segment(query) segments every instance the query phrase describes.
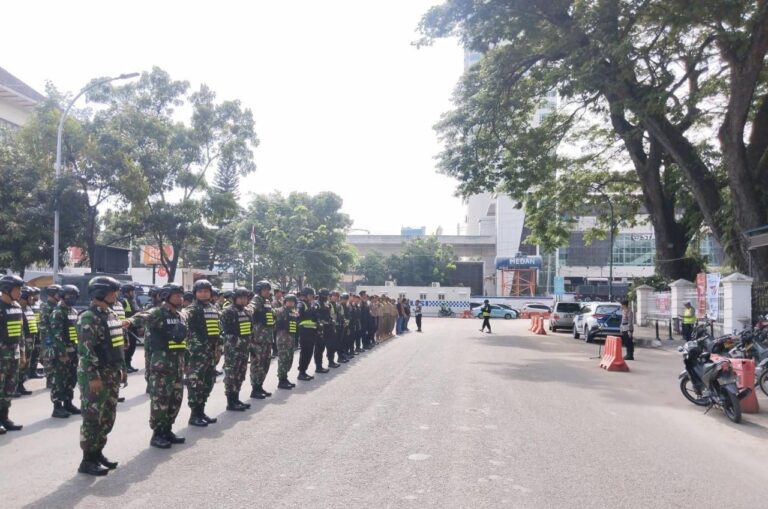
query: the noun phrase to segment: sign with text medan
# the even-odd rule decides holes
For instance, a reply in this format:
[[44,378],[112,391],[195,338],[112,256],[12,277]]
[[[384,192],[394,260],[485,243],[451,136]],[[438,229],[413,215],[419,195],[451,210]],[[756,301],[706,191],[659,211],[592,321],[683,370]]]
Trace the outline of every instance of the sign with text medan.
[[496,270],[518,269],[542,269],[542,256],[518,256],[516,257],[497,257],[495,260]]
[[[158,246],[150,245],[141,245],[141,263],[144,265],[161,265],[161,259],[160,250]],[[175,251],[171,245],[166,245],[162,248],[167,259],[172,259]]]

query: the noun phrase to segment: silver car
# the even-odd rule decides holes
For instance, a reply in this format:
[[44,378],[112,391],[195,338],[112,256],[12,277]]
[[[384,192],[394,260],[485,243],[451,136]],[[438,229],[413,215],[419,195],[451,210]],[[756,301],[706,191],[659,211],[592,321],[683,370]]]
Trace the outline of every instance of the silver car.
[[598,323],[598,319],[616,313],[620,313],[621,305],[615,302],[592,302],[588,303],[583,303],[578,315],[575,317],[572,330],[574,339],[579,339],[583,334],[585,342],[589,342],[599,335],[605,335],[606,331],[599,329]]
[[574,323],[574,317],[579,314],[582,307],[581,303],[571,302],[557,302],[554,307],[549,319],[549,330],[554,332],[559,328],[561,329],[572,330]]

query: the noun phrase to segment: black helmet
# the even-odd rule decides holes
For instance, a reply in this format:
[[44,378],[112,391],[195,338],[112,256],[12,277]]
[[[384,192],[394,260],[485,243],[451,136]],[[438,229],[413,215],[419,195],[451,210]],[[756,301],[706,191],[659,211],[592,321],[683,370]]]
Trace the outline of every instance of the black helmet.
[[40,288],[36,287],[37,286],[32,286],[31,288],[30,286],[33,295],[39,295],[41,292]]
[[319,297],[323,297],[327,298],[330,294],[329,290],[325,288],[321,288],[318,295]]
[[221,289],[217,287],[212,287],[211,289],[211,293],[213,297],[216,297],[221,295]]
[[60,285],[56,284],[52,284],[47,287],[46,288],[45,292],[47,297],[54,297],[58,296],[61,292],[62,288]]
[[136,288],[133,284],[129,283],[124,283],[120,288],[121,293],[125,294],[129,292],[137,290],[136,289]]
[[24,286],[21,289],[21,294],[20,298],[26,300],[31,296],[34,295],[34,291],[32,287]]
[[94,299],[103,300],[106,295],[111,292],[115,292],[121,289],[120,282],[113,278],[106,276],[98,276],[91,279],[88,284],[88,296]]
[[272,289],[275,293],[278,292],[284,293],[284,291],[279,284],[274,284],[273,286],[272,284]]
[[340,295],[340,298],[343,300],[347,300],[351,297],[350,296],[349,294],[345,292]]
[[0,291],[5,292],[9,292],[16,287],[21,288],[25,286],[23,279],[17,276],[13,275],[4,275],[0,280]]
[[260,293],[263,289],[266,289],[271,290],[272,288],[271,284],[269,281],[263,280],[256,283],[255,288],[256,293]]
[[292,294],[287,294],[284,298],[284,302],[291,301],[295,304],[297,304],[297,299],[296,295]]
[[236,299],[239,297],[246,297],[250,299],[250,297],[251,291],[244,287],[238,287],[232,292],[228,292],[230,293],[232,298]]
[[149,289],[148,293],[149,297],[153,298],[157,296],[159,291],[159,287],[153,287]]
[[[78,287],[74,285],[68,284],[62,286],[60,293],[63,297],[71,296],[80,297],[80,291]],[[90,283],[89,286],[90,288]]]
[[313,296],[315,295],[315,291],[314,288],[310,287],[305,287],[301,290],[300,294],[303,296],[311,295]]
[[340,296],[340,292],[336,290],[332,290],[331,292],[330,290],[330,296]]
[[233,298],[234,294],[234,292],[232,291],[225,291],[223,294],[224,298],[230,300]]
[[204,279],[200,279],[196,281],[195,281],[192,288],[193,294],[200,290],[205,289],[209,289],[212,293],[213,289],[213,287],[209,280]]
[[192,301],[194,300],[194,296],[193,292],[189,291],[185,291],[183,295],[183,299],[188,301]]
[[159,298],[164,301],[167,301],[172,294],[185,294],[183,287],[177,284],[169,283],[160,288],[159,293]]

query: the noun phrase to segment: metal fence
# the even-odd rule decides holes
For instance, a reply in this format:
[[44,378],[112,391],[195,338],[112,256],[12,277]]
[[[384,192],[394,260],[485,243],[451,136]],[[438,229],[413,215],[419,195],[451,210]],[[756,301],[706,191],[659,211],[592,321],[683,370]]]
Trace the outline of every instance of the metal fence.
[[759,316],[768,314],[768,282],[762,283],[753,283],[752,288],[752,319],[753,323],[757,322]]

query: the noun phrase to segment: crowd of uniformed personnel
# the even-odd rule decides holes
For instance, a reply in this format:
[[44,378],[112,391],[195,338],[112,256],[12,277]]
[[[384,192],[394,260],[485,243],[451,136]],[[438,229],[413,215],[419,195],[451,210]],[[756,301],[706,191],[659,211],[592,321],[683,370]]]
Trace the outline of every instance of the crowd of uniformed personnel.
[[[314,373],[326,373],[390,337],[398,314],[393,300],[384,296],[371,298],[363,291],[356,295],[306,287],[296,294],[287,294],[263,280],[252,291],[241,287],[229,292],[219,292],[208,280],[196,280],[190,293],[174,283],[150,290],[151,303],[142,311],[135,300],[135,287],[105,276],[92,277],[88,285],[89,307],[80,313],[74,308],[80,293],[76,285],[54,285],[45,288],[45,299],[40,303],[40,289],[28,286],[17,276],[7,275],[0,278],[0,435],[23,428],[8,418],[12,398],[31,394],[24,385],[26,379],[45,377],[52,398],[54,419],[82,415],[80,441],[83,457],[78,472],[101,476],[118,466],[102,453],[116,417],[120,385],[127,383],[127,375],[139,370],[132,365],[133,354],[142,336],[144,342],[146,391],[150,399],[149,425],[153,431],[150,446],[166,449],[186,441],[172,431],[187,386],[187,402],[191,410],[189,425],[203,427],[218,422],[204,410],[217,378],[217,366],[222,358],[227,411],[246,411],[251,405],[241,400],[241,389],[250,367],[251,399],[265,399],[272,395],[263,388],[273,354],[277,357],[278,388],[288,390],[296,386],[288,377],[298,348],[298,381],[312,381],[308,368],[314,360]],[[81,408],[73,405],[75,385],[79,388]],[[42,364],[44,375],[38,374],[38,363]]]

